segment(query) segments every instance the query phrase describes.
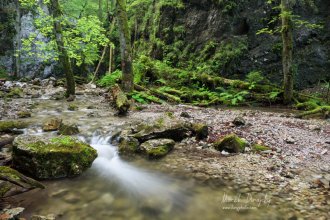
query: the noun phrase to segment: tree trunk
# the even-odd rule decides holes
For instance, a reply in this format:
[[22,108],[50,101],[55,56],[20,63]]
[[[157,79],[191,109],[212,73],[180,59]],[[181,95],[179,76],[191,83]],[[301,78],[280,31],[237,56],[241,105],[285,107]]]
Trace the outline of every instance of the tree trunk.
[[101,22],[103,21],[102,5],[102,0],[99,0],[98,5],[99,9],[98,7],[98,17]]
[[284,78],[283,87],[284,85],[284,94],[283,101],[284,99],[284,104],[289,104],[292,102],[293,96],[293,80],[294,76],[293,69],[292,63],[293,65],[293,30],[291,13],[289,2],[289,0],[281,0],[281,7],[282,31],[281,29],[282,35],[283,50],[282,53],[282,62]]
[[16,34],[15,45],[15,49],[17,53],[16,58],[14,55],[15,65],[13,78],[17,78],[21,77],[20,68],[21,70],[21,54],[20,50],[22,49],[21,30],[21,11],[20,4],[19,0],[17,0],[15,1],[16,11],[16,19],[15,26]]
[[54,34],[59,54],[59,60],[62,66],[66,76],[67,88],[66,96],[68,97],[71,95],[75,95],[75,85],[74,76],[71,65],[69,57],[64,45],[63,35],[62,30],[61,19],[62,13],[58,0],[51,0],[50,3],[50,12],[52,15],[54,20],[53,22],[54,30]]
[[126,0],[116,0],[117,2],[117,13],[120,36],[121,61],[122,71],[123,75],[122,80],[122,87],[125,92],[131,92],[133,89],[133,77],[132,56],[132,51],[130,43],[130,39],[126,9]]

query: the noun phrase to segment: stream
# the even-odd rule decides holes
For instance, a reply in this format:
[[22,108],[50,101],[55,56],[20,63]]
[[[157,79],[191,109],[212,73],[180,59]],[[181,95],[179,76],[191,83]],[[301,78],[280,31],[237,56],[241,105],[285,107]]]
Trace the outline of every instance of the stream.
[[[164,172],[167,160],[148,161],[144,159],[140,159],[127,161],[121,158],[118,154],[116,146],[112,145],[110,140],[112,132],[130,119],[114,117],[112,112],[104,105],[99,105],[95,101],[79,95],[75,102],[80,108],[76,111],[66,111],[68,103],[64,102],[45,99],[39,99],[30,119],[32,126],[24,131],[28,134],[43,135],[41,128],[42,121],[53,116],[61,117],[67,123],[76,123],[80,130],[79,139],[88,143],[98,151],[98,157],[89,170],[82,175],[75,178],[63,179],[42,182],[47,188],[43,190],[34,190],[15,197],[13,203],[26,209],[21,217],[29,219],[33,215],[44,215],[53,214],[58,219],[70,220],[91,219],[117,219],[142,220],[146,219],[175,220],[182,220],[245,219],[281,219],[283,213],[276,207],[279,203],[275,198],[271,198],[266,192],[248,193],[239,193],[231,187],[214,184],[206,182],[201,182],[193,178],[188,178],[184,175],[173,174],[170,170]],[[281,206],[289,207],[285,202],[281,202]],[[181,170],[183,174],[190,171]],[[91,113],[98,116],[90,117]],[[91,110],[90,105],[96,107]]]

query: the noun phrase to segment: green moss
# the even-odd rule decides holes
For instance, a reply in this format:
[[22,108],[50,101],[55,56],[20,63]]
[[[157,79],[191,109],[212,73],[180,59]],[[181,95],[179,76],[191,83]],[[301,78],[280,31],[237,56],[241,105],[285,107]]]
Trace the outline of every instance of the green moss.
[[151,149],[147,151],[148,156],[152,158],[157,158],[165,156],[168,152],[169,151],[168,146],[164,145],[161,145],[156,148]]
[[68,110],[70,111],[74,111],[78,110],[78,106],[76,104],[72,103],[70,105],[69,103]]
[[197,141],[198,140],[201,140],[207,138],[208,136],[208,126],[206,124],[200,123],[197,123],[193,124],[192,128],[196,136]]
[[304,110],[308,111],[313,110],[319,107],[319,103],[318,105],[317,102],[314,100],[311,100],[301,103],[296,104],[296,108],[299,110]]
[[16,128],[17,129],[22,129],[27,127],[28,125],[28,123],[27,122],[19,121],[0,121],[0,132],[10,132],[11,130]]
[[12,88],[8,94],[5,96],[8,98],[22,98],[23,96],[23,90],[20,88],[19,88],[15,87],[17,88]]
[[236,135],[234,134],[230,134],[232,135],[228,135],[215,142],[213,145],[216,150],[222,151],[224,150],[230,153],[236,153],[243,152],[245,151],[245,147],[249,144],[247,142],[240,138]]
[[269,147],[257,144],[255,144],[252,146],[252,150],[257,152],[270,150],[270,148]]

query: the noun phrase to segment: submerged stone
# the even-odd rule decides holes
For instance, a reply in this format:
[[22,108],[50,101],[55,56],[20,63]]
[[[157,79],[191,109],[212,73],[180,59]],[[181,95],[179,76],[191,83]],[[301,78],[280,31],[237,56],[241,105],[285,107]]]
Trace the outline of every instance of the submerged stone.
[[36,188],[45,188],[42,184],[37,181],[25,176],[17,171],[8,167],[4,166],[0,166],[0,198],[7,197],[19,194]]
[[28,135],[22,135],[15,138],[13,145],[13,163],[14,167],[21,171],[39,179],[50,179],[76,176],[80,174],[92,165],[92,162],[97,158],[97,152],[91,146],[72,137],[66,136],[55,137],[51,138],[47,137]]
[[175,144],[175,141],[170,139],[155,139],[144,142],[140,147],[141,151],[141,152],[145,154],[151,159],[155,159],[160,158],[168,154],[173,148]]
[[221,152],[224,151],[231,153],[238,153],[243,152],[245,151],[245,147],[249,144],[246,141],[240,138],[236,135],[235,134],[231,134],[224,137],[215,142],[213,145],[215,149]]

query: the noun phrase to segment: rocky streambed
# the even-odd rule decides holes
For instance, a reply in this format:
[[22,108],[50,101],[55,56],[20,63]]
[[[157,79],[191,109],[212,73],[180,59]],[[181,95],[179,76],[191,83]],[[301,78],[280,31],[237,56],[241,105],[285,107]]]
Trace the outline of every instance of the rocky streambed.
[[[329,192],[330,170],[330,122],[326,120],[304,120],[294,118],[294,113],[288,110],[232,109],[201,108],[183,105],[139,105],[131,110],[126,117],[116,117],[107,100],[106,91],[91,85],[79,86],[76,101],[70,102],[62,99],[64,89],[53,81],[49,80],[28,84],[6,85],[7,94],[12,93],[9,97],[5,97],[0,102],[1,121],[17,119],[28,124],[27,129],[23,130],[16,129],[2,132],[1,140],[11,140],[19,133],[43,135],[42,129],[46,121],[52,118],[60,118],[65,125],[74,125],[79,131],[71,134],[90,144],[98,150],[99,156],[94,162],[93,167],[79,177],[52,181],[42,181],[46,189],[36,189],[9,199],[2,200],[2,208],[12,208],[20,206],[26,208],[21,216],[28,219],[37,214],[58,219],[227,219],[328,219],[330,215],[330,197]],[[157,132],[163,128],[164,122],[159,120],[167,117],[185,124],[205,125],[208,131],[207,137],[197,135],[191,130],[189,135],[178,138],[179,134],[175,132],[161,137],[174,140],[164,141],[171,146],[160,157],[148,156],[144,153],[152,145],[141,143],[141,133],[136,129],[142,124],[150,125],[161,122]],[[228,152],[228,149],[216,149],[213,144],[230,134],[234,134],[247,144],[242,151]],[[118,146],[123,142],[119,140],[133,136],[139,140],[135,147],[145,149],[142,153],[138,150],[128,157],[125,152],[118,156]],[[1,147],[1,164],[11,165],[11,145],[7,143]],[[50,135],[57,136],[57,131],[50,131]]]

